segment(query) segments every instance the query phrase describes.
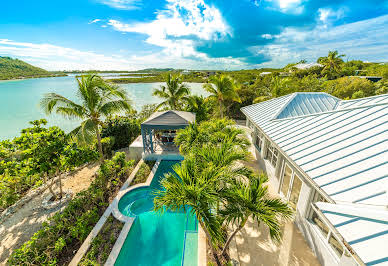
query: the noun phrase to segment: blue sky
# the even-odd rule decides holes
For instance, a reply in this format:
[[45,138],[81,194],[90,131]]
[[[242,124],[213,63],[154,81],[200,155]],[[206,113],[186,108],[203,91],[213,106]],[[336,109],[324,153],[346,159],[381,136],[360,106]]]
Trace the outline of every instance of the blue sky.
[[191,69],[242,69],[266,67],[278,67],[301,60],[314,61],[320,56],[326,55],[329,50],[337,50],[346,56],[346,60],[359,59],[366,61],[388,61],[388,0],[329,0],[169,0],[49,0],[32,1],[28,0],[3,0],[1,5],[0,28],[0,55],[16,57],[49,70],[91,69],[112,70],[129,70],[153,67],[169,67]]

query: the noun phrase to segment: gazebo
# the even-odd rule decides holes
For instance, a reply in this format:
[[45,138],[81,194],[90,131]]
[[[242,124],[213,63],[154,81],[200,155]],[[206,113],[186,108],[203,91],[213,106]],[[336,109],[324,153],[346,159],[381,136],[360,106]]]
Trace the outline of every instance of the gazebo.
[[177,129],[181,129],[187,127],[191,123],[195,123],[195,113],[180,111],[172,110],[166,111],[159,111],[154,113],[145,121],[141,125],[141,134],[142,136],[144,153],[154,153],[157,151],[172,151],[176,148],[173,143]]

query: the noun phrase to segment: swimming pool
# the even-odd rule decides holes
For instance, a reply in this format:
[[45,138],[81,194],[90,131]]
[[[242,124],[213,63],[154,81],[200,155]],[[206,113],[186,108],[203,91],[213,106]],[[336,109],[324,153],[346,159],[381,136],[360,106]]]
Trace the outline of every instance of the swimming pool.
[[158,265],[173,266],[177,265],[192,266],[197,266],[198,246],[198,226],[196,217],[188,211],[184,212],[166,212],[162,214],[152,211],[153,207],[153,195],[152,190],[160,188],[160,180],[163,179],[165,173],[172,171],[172,166],[181,161],[172,161],[162,160],[149,187],[141,187],[130,191],[121,198],[118,204],[119,211],[123,214],[130,217],[136,217],[133,223],[116,260],[115,265]]

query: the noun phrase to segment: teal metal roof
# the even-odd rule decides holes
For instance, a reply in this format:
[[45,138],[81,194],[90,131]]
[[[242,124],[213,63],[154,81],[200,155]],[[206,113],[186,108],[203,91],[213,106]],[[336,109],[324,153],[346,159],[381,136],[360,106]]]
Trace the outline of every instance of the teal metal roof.
[[[242,108],[243,113],[255,124],[319,186],[335,201],[344,201],[349,202],[387,206],[387,192],[384,184],[388,178],[388,94],[379,96],[349,101],[340,101],[335,110],[279,119],[275,118],[269,119],[271,111],[275,115],[287,109],[287,105],[293,101],[290,97],[286,103],[283,96],[277,101],[273,100]],[[350,108],[343,108],[350,105]]]
[[350,204],[334,204],[319,202],[315,204],[329,222],[330,222],[357,254],[366,265],[388,265],[388,259],[387,246],[388,240],[388,212],[384,209],[379,209],[368,206],[357,206]]
[[336,106],[340,100],[337,98],[330,95],[326,93],[294,93],[293,96],[287,104],[281,110],[274,118],[279,119],[293,117],[306,115],[334,110]]
[[[317,203],[317,206],[367,265],[388,265],[388,257],[386,251],[388,231],[388,94],[353,100],[340,101],[318,93],[314,96],[297,93],[242,108],[242,112],[255,124],[318,186],[337,204]],[[373,208],[381,209],[380,213],[368,213]],[[327,105],[320,105],[320,97],[324,97]],[[307,104],[315,105],[307,109]]]

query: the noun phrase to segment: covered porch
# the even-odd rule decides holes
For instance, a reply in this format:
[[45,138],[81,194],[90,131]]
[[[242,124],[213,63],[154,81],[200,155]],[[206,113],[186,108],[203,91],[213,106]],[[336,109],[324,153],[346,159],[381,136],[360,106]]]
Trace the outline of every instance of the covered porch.
[[143,146],[143,157],[148,155],[163,154],[179,154],[179,148],[175,145],[174,141],[177,129],[182,129],[186,127],[191,123],[195,123],[195,114],[190,112],[179,111],[173,110],[164,111],[156,112],[153,114],[145,121],[141,125],[141,131]]

